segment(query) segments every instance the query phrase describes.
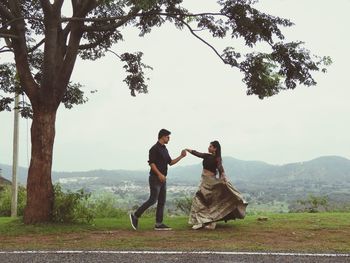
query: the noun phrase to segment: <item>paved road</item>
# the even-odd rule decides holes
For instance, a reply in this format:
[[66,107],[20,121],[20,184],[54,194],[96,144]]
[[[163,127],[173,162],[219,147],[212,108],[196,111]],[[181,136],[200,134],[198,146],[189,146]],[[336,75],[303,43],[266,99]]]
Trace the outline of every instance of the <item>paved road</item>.
[[24,262],[37,263],[47,262],[68,263],[78,263],[82,262],[87,263],[113,262],[124,263],[156,263],[160,262],[165,263],[171,262],[180,263],[197,263],[195,262],[206,263],[212,262],[219,263],[273,263],[277,262],[290,263],[326,263],[330,262],[335,263],[350,263],[350,254],[342,254],[338,255],[332,254],[327,255],[323,254],[318,255],[304,254],[274,253],[246,253],[240,252],[224,253],[216,252],[212,253],[208,252],[181,253],[177,252],[160,252],[160,254],[153,252],[129,252],[107,251],[93,251],[89,252],[85,251],[75,252],[74,251],[62,252],[55,251],[49,252],[40,251],[24,252],[19,251],[15,252],[1,252],[0,253],[0,263],[20,263]]

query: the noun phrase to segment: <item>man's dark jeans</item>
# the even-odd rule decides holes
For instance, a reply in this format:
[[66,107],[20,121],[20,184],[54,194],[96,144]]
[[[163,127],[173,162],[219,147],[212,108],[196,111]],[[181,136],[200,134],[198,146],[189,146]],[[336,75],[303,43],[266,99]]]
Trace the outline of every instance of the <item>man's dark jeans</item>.
[[149,177],[150,195],[149,199],[138,208],[134,215],[139,218],[149,207],[153,205],[157,202],[156,219],[156,223],[162,223],[163,219],[164,207],[166,199],[166,181],[162,183],[159,180],[157,176],[151,175]]

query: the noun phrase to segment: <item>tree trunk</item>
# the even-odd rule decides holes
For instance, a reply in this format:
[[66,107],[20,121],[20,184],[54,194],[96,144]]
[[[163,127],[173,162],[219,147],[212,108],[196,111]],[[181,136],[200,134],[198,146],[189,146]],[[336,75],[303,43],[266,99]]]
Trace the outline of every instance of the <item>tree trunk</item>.
[[53,187],[51,177],[52,160],[54,139],[55,135],[55,128],[56,110],[41,110],[43,109],[34,111],[33,120],[31,128],[31,140],[32,146],[30,167],[29,167],[27,183],[27,204],[24,213],[24,224],[31,224],[51,221],[54,198]]

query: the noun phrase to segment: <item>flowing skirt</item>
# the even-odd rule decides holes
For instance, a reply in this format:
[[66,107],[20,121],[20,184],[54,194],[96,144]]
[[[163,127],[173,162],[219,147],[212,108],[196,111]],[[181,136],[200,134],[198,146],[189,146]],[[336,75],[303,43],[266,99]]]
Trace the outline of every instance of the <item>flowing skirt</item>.
[[193,198],[189,220],[189,224],[194,225],[202,225],[222,220],[227,221],[233,219],[242,219],[245,217],[246,207],[248,204],[244,200],[241,194],[231,183],[203,173],[201,183],[198,190]]

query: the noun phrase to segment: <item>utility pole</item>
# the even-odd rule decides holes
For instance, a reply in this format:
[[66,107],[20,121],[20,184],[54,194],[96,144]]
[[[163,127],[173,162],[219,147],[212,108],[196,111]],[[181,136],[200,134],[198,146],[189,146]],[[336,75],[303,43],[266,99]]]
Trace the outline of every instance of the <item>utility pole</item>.
[[12,189],[11,210],[11,217],[17,217],[17,207],[18,191],[17,178],[18,158],[18,151],[19,147],[18,140],[19,120],[19,112],[18,108],[19,104],[19,95],[17,92],[15,95],[15,102],[14,119],[14,123],[13,144],[13,154],[12,175]]

